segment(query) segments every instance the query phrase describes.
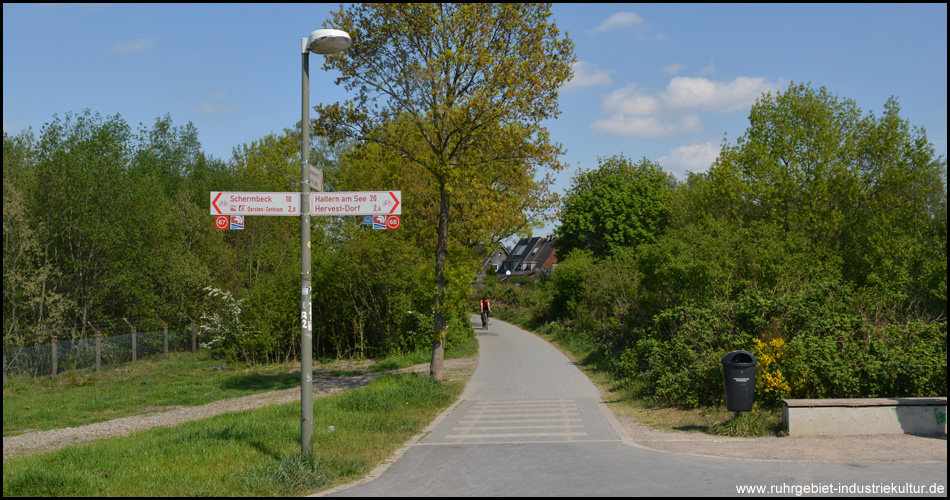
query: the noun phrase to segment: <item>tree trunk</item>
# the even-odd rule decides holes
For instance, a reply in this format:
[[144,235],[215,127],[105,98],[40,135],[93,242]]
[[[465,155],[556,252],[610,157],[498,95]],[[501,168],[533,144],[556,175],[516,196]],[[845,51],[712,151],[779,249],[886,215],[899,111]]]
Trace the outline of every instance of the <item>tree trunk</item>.
[[443,308],[445,293],[445,281],[443,273],[444,264],[447,257],[448,237],[449,194],[443,181],[440,185],[440,207],[437,237],[436,260],[435,271],[437,288],[434,318],[434,336],[432,357],[430,365],[430,375],[434,380],[441,381],[443,374],[443,362],[445,342],[447,330],[447,322]]

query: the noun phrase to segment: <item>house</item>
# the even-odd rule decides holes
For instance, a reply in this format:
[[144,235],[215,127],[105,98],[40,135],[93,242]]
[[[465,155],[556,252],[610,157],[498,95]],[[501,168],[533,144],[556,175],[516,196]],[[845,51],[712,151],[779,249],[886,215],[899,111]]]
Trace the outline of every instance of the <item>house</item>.
[[542,272],[549,274],[557,264],[556,251],[553,245],[553,234],[545,237],[532,237],[519,240],[508,256],[502,262],[498,272],[502,281],[512,276],[524,276]]
[[502,263],[506,260],[509,255],[509,249],[498,243],[496,249],[482,264],[471,286],[481,286],[485,284],[486,274],[490,271],[493,273],[499,273]]

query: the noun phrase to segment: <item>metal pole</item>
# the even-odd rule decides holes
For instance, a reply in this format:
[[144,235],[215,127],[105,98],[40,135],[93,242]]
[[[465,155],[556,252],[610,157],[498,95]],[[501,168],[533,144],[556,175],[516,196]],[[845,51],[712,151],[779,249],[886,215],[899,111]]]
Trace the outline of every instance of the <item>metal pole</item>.
[[302,103],[301,114],[302,118],[301,161],[301,316],[301,451],[304,456],[313,457],[313,411],[312,378],[312,329],[311,290],[310,217],[309,156],[310,152],[309,83],[309,51],[306,37],[301,40],[302,64]]

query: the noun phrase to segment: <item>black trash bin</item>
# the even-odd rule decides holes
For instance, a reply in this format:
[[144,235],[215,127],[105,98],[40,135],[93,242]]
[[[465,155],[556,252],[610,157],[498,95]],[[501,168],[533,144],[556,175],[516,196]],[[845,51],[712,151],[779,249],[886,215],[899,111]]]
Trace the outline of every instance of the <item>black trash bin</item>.
[[736,412],[752,410],[755,384],[756,360],[753,354],[746,351],[739,350],[727,353],[721,360],[723,372],[726,409]]

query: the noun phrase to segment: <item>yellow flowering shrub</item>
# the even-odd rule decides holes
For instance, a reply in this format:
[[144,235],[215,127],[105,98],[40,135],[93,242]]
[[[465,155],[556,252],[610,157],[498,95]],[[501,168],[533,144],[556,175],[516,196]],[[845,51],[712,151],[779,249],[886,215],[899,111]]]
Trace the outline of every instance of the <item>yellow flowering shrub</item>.
[[787,373],[791,360],[788,355],[786,341],[781,338],[776,338],[766,343],[757,338],[753,338],[757,362],[756,371],[756,381],[762,395],[771,403],[790,396],[792,389],[790,382],[783,373],[784,369]]

